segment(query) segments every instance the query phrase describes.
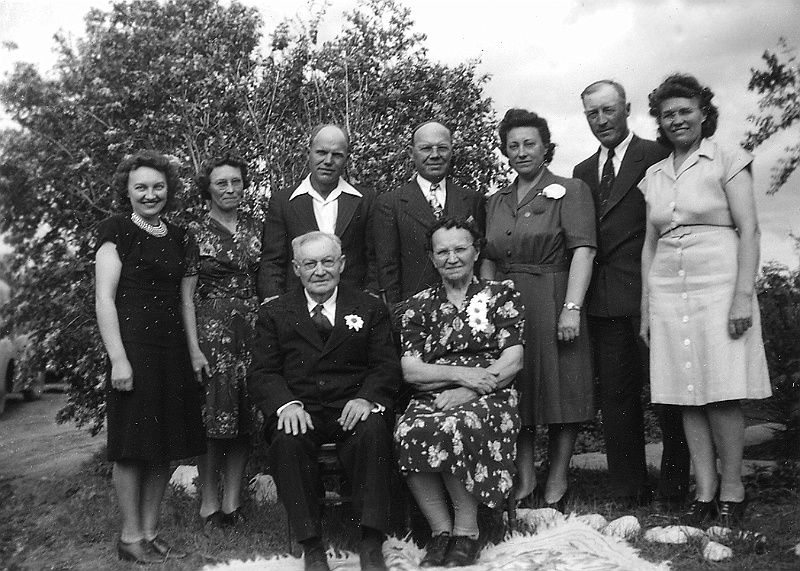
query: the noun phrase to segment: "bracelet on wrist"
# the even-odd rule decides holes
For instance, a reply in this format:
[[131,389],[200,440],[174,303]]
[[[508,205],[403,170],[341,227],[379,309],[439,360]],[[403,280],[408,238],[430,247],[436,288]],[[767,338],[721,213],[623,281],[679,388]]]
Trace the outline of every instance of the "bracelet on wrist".
[[581,310],[581,306],[572,302],[568,302],[563,305],[564,309],[571,310],[579,311]]

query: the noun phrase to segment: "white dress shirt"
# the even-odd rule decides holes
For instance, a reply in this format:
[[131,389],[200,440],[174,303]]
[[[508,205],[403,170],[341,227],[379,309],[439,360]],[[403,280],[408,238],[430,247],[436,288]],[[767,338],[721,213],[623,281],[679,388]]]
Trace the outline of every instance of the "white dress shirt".
[[343,192],[360,198],[364,196],[355,188],[340,177],[336,188],[324,198],[312,186],[309,174],[294,191],[289,198],[290,201],[299,196],[307,193],[312,199],[314,213],[319,230],[327,233],[334,234],[338,215],[338,199]]
[[[434,193],[439,205],[443,208],[445,207],[446,199],[446,178],[445,178],[438,182],[439,187]],[[431,187],[433,183],[422,177],[422,176],[417,173],[416,180],[427,201],[431,193]]]
[[[614,155],[612,158],[612,163],[614,170],[615,177],[618,175],[621,165],[633,136],[632,130],[629,132],[625,139],[614,148]],[[609,149],[602,145],[600,147],[598,165],[598,180],[602,180],[602,171],[608,156]]]

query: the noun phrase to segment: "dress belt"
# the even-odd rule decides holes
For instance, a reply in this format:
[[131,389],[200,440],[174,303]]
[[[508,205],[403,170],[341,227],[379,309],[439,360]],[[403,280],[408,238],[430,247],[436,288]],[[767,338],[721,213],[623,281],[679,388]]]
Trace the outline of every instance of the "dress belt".
[[569,270],[569,264],[564,263],[560,264],[539,264],[517,263],[499,263],[498,267],[501,272],[505,274],[516,273],[521,273],[537,275],[552,273],[556,273]]
[[727,228],[734,229],[735,227],[730,225],[718,224],[709,224],[706,223],[702,224],[684,224],[669,228],[663,232],[659,235],[659,239],[669,234],[682,229],[686,229],[682,235],[688,234],[692,232],[692,228],[703,227],[710,229],[713,228]]

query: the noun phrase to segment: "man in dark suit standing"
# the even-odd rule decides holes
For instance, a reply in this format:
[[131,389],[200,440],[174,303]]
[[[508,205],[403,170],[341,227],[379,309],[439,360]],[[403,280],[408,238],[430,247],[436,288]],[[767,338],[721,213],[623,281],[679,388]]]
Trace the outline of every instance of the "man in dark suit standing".
[[398,190],[381,194],[377,199],[374,226],[378,279],[379,287],[389,304],[393,305],[426,288],[439,282],[440,278],[425,250],[427,230],[439,219],[445,216],[472,218],[483,232],[485,228],[485,198],[482,194],[460,187],[447,177],[453,153],[451,133],[448,128],[437,122],[427,122],[416,128],[412,134],[412,145],[410,151],[417,173],[413,180]]
[[262,305],[259,314],[249,382],[251,399],[264,412],[266,437],[270,443],[267,455],[281,500],[288,512],[293,532],[304,547],[305,569],[329,570],[321,539],[317,453],[320,444],[334,441],[352,487],[354,513],[361,526],[360,558],[362,570],[386,570],[381,548],[389,524],[388,517],[393,469],[391,426],[394,419],[393,404],[402,377],[399,362],[392,340],[387,309],[378,299],[339,281],[346,262],[338,236],[315,231],[293,239],[293,269],[303,285]]
[[314,229],[335,234],[341,238],[343,251],[347,259],[347,267],[341,276],[344,282],[359,289],[377,291],[371,221],[375,195],[371,190],[352,186],[342,178],[349,153],[349,137],[341,127],[336,125],[319,125],[310,134],[308,154],[309,175],[297,186],[279,190],[272,196],[266,213],[262,255],[258,278],[259,296],[265,300],[290,290],[299,285],[291,264],[291,240]]
[[[611,483],[621,499],[634,506],[650,503],[652,493],[648,483],[641,398],[644,383],[649,373],[647,349],[639,338],[642,278],[641,273],[641,253],[645,234],[646,206],[642,193],[637,187],[648,167],[666,157],[670,153],[655,142],[641,139],[628,130],[627,120],[630,110],[622,85],[609,80],[601,80],[589,85],[581,94],[586,118],[593,133],[601,144],[599,151],[576,166],[572,175],[586,182],[592,190],[596,206],[598,242],[592,278],[587,295],[587,311],[600,392],[600,402]],[[690,462],[679,407],[659,406],[657,410],[663,434],[664,451],[662,458],[659,492],[663,500],[679,504],[688,494]]]

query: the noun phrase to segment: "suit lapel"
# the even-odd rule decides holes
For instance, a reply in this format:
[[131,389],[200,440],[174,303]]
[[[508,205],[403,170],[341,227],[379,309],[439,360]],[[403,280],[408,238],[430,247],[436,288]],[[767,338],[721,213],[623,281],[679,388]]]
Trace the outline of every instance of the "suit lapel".
[[[600,215],[601,220],[635,185],[636,180],[643,167],[645,158],[641,148],[638,143],[638,138],[634,136],[626,152],[619,170],[619,172],[615,178],[611,193],[605,209]],[[597,176],[597,168],[593,171]]]
[[314,214],[313,205],[313,200],[310,195],[306,193],[298,196],[288,202],[289,206],[295,217],[299,220],[304,232],[319,230],[316,218]]
[[469,197],[463,188],[446,179],[446,201],[444,210],[447,216],[452,216],[462,218],[466,216],[469,212],[469,204],[468,206]]
[[337,200],[338,204],[338,208],[337,219],[335,227],[335,234],[341,237],[351,221],[358,206],[360,199],[359,197],[346,193],[341,193]]
[[287,310],[290,314],[290,323],[303,337],[319,350],[323,350],[324,345],[322,339],[307,310],[307,301],[301,288],[297,288],[291,291],[291,297],[287,304]]
[[433,225],[437,221],[430,205],[425,198],[421,189],[415,180],[410,183],[401,189],[401,195],[400,199],[404,204],[403,210],[412,218],[419,222],[423,227],[427,228]]
[[347,291],[347,287],[340,284],[336,304],[336,313],[334,326],[327,341],[324,346],[323,354],[328,353],[337,347],[350,336],[350,328],[346,325],[345,318],[350,315],[358,314],[358,309],[353,303],[352,299]]

